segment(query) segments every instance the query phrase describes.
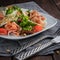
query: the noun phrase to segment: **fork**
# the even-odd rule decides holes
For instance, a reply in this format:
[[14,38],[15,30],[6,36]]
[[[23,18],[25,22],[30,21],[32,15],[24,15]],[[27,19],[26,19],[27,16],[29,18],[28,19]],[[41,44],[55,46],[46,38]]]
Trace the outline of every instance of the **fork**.
[[[24,53],[22,52],[22,53],[18,54],[18,56],[16,57],[18,60],[23,60],[33,55],[33,54],[36,54],[38,52],[44,49],[44,48],[47,48],[49,46],[55,43],[60,43],[60,36],[55,37],[55,38],[48,42],[49,42],[42,45],[39,45],[39,46],[33,49]],[[59,33],[58,35],[60,34],[60,32]],[[59,30],[60,31],[60,30]]]

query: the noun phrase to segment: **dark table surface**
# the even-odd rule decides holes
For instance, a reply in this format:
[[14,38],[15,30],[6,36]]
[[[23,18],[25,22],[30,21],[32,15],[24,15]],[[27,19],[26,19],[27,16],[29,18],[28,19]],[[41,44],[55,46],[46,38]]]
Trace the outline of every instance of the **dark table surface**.
[[[56,18],[60,19],[60,0],[34,0],[37,4],[50,14]],[[55,52],[55,53],[50,55],[44,56],[42,56],[38,55],[40,56],[36,55],[35,55],[27,59],[28,60],[60,60],[60,50],[59,49],[53,52]],[[1,7],[2,6],[5,6],[10,4],[17,3],[28,2],[28,0],[23,0],[25,1],[17,0],[4,0],[6,1],[2,0],[0,2]],[[6,57],[0,56],[0,60],[17,60],[15,58],[11,57]],[[29,1],[33,1],[31,0],[29,0]]]

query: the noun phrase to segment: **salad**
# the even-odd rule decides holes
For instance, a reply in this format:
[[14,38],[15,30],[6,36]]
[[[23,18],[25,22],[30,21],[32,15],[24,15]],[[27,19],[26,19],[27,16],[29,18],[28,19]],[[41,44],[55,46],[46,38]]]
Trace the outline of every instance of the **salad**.
[[41,15],[37,10],[30,10],[21,8],[17,6],[9,6],[7,7],[6,8],[6,9],[2,11],[0,11],[0,35],[8,35],[12,36],[10,35],[15,36],[25,36],[30,34],[34,34],[35,33],[43,30],[45,26],[46,22],[45,23],[46,19],[45,16]]

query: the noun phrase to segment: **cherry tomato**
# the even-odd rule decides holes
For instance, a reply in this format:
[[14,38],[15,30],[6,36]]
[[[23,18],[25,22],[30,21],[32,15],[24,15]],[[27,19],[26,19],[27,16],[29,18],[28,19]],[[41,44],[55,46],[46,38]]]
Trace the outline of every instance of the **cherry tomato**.
[[38,32],[44,29],[43,28],[43,27],[39,25],[37,25],[33,27],[33,32],[36,33],[34,32]]
[[8,33],[6,29],[2,28],[0,28],[0,35],[7,35]]

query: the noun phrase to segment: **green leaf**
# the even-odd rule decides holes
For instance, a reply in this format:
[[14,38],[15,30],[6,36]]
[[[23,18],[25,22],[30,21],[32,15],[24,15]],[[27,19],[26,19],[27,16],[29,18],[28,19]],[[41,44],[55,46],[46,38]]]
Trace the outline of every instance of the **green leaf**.
[[10,14],[15,10],[10,8],[6,10],[6,15]]
[[21,8],[17,6],[13,6],[13,9],[16,10],[20,11],[22,14],[22,12]]
[[20,24],[21,27],[23,27],[27,25],[28,21],[28,17],[23,15],[24,14],[20,15],[20,17],[22,20],[22,22]]
[[32,30],[32,26],[27,26],[22,29],[24,30],[31,31]]
[[22,23],[21,21],[20,25],[23,29],[24,30],[31,31],[33,26],[37,25],[36,24],[30,21],[28,17],[29,16],[25,16],[22,14],[23,15],[20,15],[21,20],[22,18]]
[[22,14],[22,11],[19,7],[15,6],[13,6],[9,8],[6,10],[6,15],[10,14],[16,10],[20,11]]
[[28,21],[27,25],[31,26],[35,26],[36,24],[30,21]]

